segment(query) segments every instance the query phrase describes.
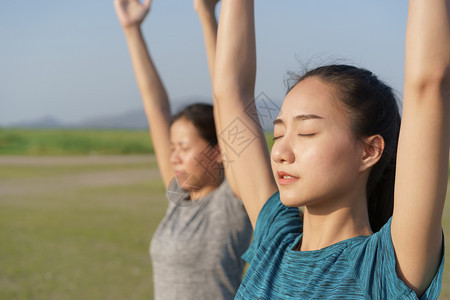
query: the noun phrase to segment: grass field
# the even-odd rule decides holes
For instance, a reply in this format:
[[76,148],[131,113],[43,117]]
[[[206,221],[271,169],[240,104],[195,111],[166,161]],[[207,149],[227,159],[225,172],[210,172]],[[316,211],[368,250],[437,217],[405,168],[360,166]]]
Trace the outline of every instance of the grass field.
[[[166,203],[163,185],[153,155],[102,155],[64,156],[67,152],[62,151],[54,156],[27,156],[25,152],[18,156],[0,155],[0,299],[151,299],[153,294],[151,267],[148,249],[151,236],[165,213]],[[450,299],[450,273],[447,254],[441,299]],[[443,221],[444,231],[448,236],[450,232],[450,204],[446,204]],[[110,139],[119,139],[125,132],[106,132],[109,136],[102,145],[108,145]],[[101,141],[93,132],[85,132],[85,136]],[[143,139],[149,140],[146,132],[139,132]],[[447,237],[445,249],[450,249],[450,243]],[[91,153],[102,153],[99,149]],[[102,148],[95,145],[94,149]]]
[[148,247],[151,236],[165,212],[166,204],[163,185],[159,177],[153,157],[147,156],[133,157],[97,157],[52,159],[46,158],[0,158],[0,299],[152,299],[152,279]]
[[148,132],[147,130],[79,130],[57,129],[0,129],[0,155],[90,155],[95,154],[99,155],[124,154],[144,154],[153,153],[153,149]]
[[[0,155],[22,155],[45,156],[90,155],[112,155],[149,154],[153,153],[153,146],[147,130],[79,130],[57,129],[4,129],[0,128]],[[273,143],[273,133],[266,133],[266,138],[270,148]]]

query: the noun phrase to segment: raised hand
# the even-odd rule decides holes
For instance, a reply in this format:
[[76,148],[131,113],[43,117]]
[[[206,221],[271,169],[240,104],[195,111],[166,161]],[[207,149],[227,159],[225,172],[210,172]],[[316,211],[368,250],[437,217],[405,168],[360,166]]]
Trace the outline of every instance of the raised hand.
[[145,0],[143,4],[138,0],[114,0],[114,5],[119,21],[123,28],[133,27],[134,26],[140,26],[149,11],[152,0]]

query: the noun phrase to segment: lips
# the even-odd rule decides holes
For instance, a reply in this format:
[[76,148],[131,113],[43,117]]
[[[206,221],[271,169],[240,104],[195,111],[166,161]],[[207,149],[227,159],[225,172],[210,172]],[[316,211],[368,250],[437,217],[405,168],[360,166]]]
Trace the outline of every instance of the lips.
[[187,181],[189,177],[187,173],[183,171],[175,171],[175,178],[177,179],[178,183],[183,183]]
[[296,182],[299,180],[299,177],[294,176],[286,172],[282,171],[279,171],[277,172],[278,176],[278,183],[283,186],[295,183]]

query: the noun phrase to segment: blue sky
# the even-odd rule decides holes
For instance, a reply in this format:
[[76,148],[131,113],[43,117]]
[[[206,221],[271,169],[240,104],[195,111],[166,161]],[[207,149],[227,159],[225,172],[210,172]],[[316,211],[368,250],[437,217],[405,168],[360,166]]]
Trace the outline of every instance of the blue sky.
[[[0,1],[0,125],[47,116],[53,116],[65,122],[75,122],[91,117],[112,115],[142,108],[123,34],[115,14],[112,0],[80,1],[43,0],[39,1]],[[258,65],[256,93],[262,92],[274,99],[282,99],[285,93],[284,76],[288,70],[294,71],[307,62],[332,62],[340,59],[369,69],[378,75],[401,94],[404,70],[404,40],[407,11],[407,0],[375,0],[286,0],[276,1],[258,0],[256,4],[256,18]],[[192,0],[154,0],[150,14],[143,24],[143,30],[153,58],[172,100],[176,103],[185,98],[212,98],[200,25],[192,6]]]

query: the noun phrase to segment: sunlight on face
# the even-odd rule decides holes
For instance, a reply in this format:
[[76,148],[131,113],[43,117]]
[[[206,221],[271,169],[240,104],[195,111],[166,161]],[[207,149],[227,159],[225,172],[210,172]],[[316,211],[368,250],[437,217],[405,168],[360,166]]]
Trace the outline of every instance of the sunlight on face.
[[325,83],[317,78],[307,78],[299,83],[289,92],[284,101],[279,116],[275,122],[274,135],[275,140],[271,154],[272,169],[280,192],[281,201],[287,206],[298,206],[319,204],[331,199],[345,198],[353,190],[359,176],[360,156],[363,148],[351,132],[348,114],[344,109],[342,104],[336,97],[336,90],[332,85]]

